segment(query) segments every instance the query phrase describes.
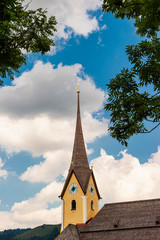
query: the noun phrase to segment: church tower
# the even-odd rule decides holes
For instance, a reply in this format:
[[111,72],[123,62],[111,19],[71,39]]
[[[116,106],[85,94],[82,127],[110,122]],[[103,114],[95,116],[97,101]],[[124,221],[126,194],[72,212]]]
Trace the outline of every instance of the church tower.
[[60,197],[62,201],[62,230],[68,226],[68,224],[80,224],[85,223],[96,215],[99,209],[99,199],[101,198],[99,193],[93,172],[93,170],[89,168],[89,166],[85,147],[82,128],[81,122],[80,109],[80,103],[79,96],[81,91],[77,90],[77,118],[75,135],[73,151],[72,158],[68,174],[62,191]]

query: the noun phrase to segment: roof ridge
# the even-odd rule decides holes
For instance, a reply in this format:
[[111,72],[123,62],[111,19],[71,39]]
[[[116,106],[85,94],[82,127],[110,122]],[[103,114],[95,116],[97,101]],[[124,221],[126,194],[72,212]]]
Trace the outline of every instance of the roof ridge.
[[160,202],[160,198],[155,198],[157,199],[145,199],[139,200],[127,201],[119,202],[109,203],[105,203],[103,207],[105,206],[112,205],[126,204],[130,204],[140,202],[156,201],[158,201],[159,200]]
[[130,227],[126,227],[122,228],[123,227],[119,228],[121,227],[116,228],[112,228],[104,229],[105,228],[99,229],[91,229],[79,230],[81,234],[82,233],[97,232],[102,232],[113,231],[128,230],[142,229],[147,228],[160,228],[159,224],[158,226],[156,225],[151,225],[147,226],[143,225],[145,226]]

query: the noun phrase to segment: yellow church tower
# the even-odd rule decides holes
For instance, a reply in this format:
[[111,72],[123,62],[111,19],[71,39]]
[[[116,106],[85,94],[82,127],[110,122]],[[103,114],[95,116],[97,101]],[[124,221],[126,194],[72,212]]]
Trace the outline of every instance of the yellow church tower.
[[77,118],[75,135],[73,151],[72,158],[67,178],[62,191],[60,197],[62,201],[62,230],[68,226],[68,224],[80,224],[85,223],[94,217],[97,213],[99,209],[99,204],[100,196],[95,179],[92,167],[90,170],[89,166],[85,147],[82,128],[81,122],[80,109],[80,103],[79,98],[80,92],[78,88],[77,93],[78,100],[77,101]]

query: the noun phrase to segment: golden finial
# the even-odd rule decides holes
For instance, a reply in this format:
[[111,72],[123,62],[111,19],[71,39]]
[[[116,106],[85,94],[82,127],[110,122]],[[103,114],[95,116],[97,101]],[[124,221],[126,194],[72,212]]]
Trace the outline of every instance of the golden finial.
[[94,163],[91,164],[91,169],[93,169]]
[[80,93],[79,87],[79,83],[77,83],[77,93]]
[[71,164],[73,168],[73,160],[71,163]]

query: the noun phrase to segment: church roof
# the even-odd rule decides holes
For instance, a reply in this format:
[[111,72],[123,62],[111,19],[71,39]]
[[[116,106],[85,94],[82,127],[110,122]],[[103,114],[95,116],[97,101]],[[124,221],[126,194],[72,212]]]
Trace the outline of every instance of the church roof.
[[58,240],[64,240],[64,235],[65,237],[65,239],[72,240],[80,240],[80,236],[79,234],[78,227],[75,225],[69,224],[68,227],[63,230],[63,234],[61,234],[58,236]]
[[[87,232],[88,231],[102,231],[107,230],[109,231],[117,229],[117,230],[128,229],[134,229],[148,227],[155,227],[159,226],[160,228],[160,199],[155,199],[153,200],[144,200],[138,201],[124,202],[108,204],[105,204],[96,216],[91,221],[86,227]],[[159,221],[158,225],[155,221]]]
[[[94,177],[93,172],[89,167],[86,151],[85,146],[83,135],[82,126],[81,121],[80,108],[79,91],[77,91],[78,98],[77,101],[77,118],[75,134],[73,150],[72,158],[68,175],[61,194],[60,197],[62,198],[64,194],[70,179],[73,173],[74,173],[85,195],[88,186],[89,180],[91,175],[93,175],[93,179]],[[98,195],[99,199],[100,197],[96,183],[95,181],[96,188]]]
[[[79,237],[73,239],[78,240],[91,240],[89,239],[99,240],[103,239],[112,240],[118,239],[119,240],[154,240],[160,240],[160,199],[155,199],[153,200],[147,200],[139,201],[125,202],[109,204],[105,204],[99,212],[88,224],[80,225],[75,226],[79,233]],[[62,231],[63,236],[63,240],[71,239],[66,237],[66,236]],[[61,239],[58,236],[57,240]],[[68,226],[65,230],[67,231]]]

